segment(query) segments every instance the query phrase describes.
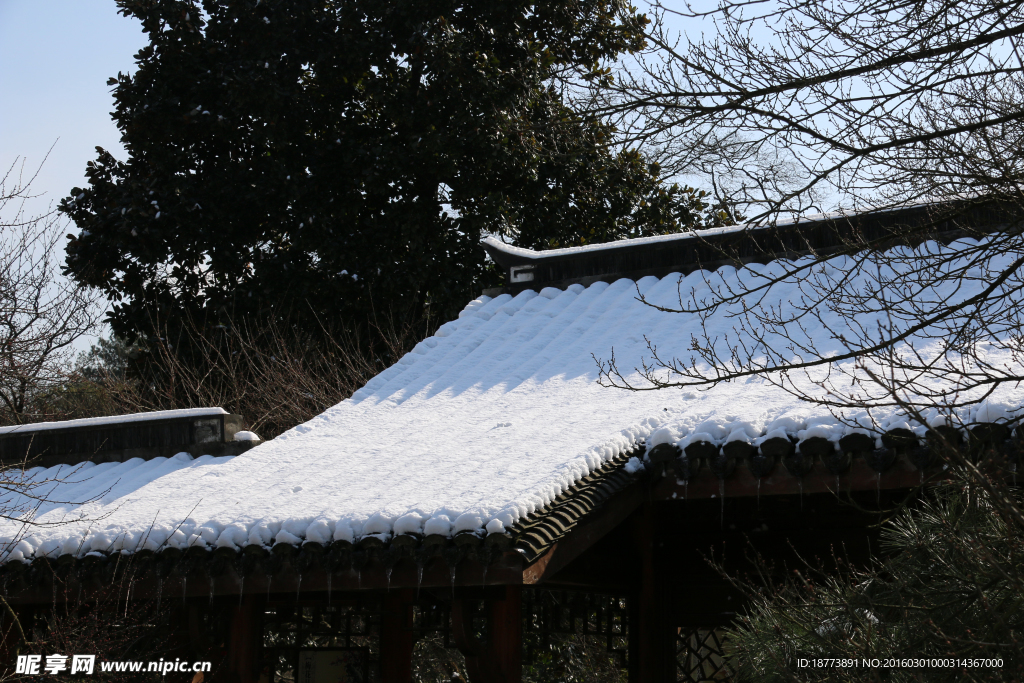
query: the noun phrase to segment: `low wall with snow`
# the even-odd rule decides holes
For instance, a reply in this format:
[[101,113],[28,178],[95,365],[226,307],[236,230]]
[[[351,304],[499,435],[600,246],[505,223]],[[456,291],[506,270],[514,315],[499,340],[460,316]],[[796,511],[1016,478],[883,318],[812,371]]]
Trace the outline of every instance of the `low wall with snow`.
[[228,413],[219,407],[132,414],[128,415],[12,426],[0,428],[0,466],[50,467],[61,464],[75,464],[83,462],[123,462],[132,458],[152,459],[187,452],[192,455],[237,455],[257,443],[249,440],[235,441],[235,435],[243,429],[242,416]]

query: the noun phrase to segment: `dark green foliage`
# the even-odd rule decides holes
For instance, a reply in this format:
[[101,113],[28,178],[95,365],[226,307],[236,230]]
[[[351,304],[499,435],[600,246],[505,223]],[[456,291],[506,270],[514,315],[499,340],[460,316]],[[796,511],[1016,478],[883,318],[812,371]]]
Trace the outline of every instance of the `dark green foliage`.
[[[738,680],[765,681],[946,680],[1019,681],[1024,670],[1022,631],[1024,627],[1024,539],[1007,500],[1018,497],[1000,489],[998,506],[990,494],[975,489],[949,486],[935,491],[928,501],[903,511],[883,529],[884,558],[867,570],[847,567],[847,572],[819,571],[809,566],[780,577],[776,569],[760,563],[761,579],[744,585],[752,599],[750,613],[728,636],[730,663],[738,672]],[[973,660],[970,666],[914,666],[902,659]],[[841,659],[855,663],[821,668],[796,666],[799,659]],[[879,667],[864,666],[864,660],[879,659]],[[895,657],[895,665],[884,664]]]
[[133,359],[137,358],[143,350],[138,344],[130,344],[122,337],[114,334],[107,338],[98,338],[96,344],[91,345],[89,351],[80,353],[75,363],[75,373],[84,379],[99,383],[108,382],[112,380],[124,380],[128,375],[129,367]]
[[[524,683],[626,683],[628,677],[626,669],[620,668],[616,655],[608,652],[605,637],[576,634],[556,636],[547,648],[538,650],[534,661],[524,665],[523,679]],[[531,634],[527,634],[527,640],[531,639]]]
[[426,634],[415,642],[412,657],[413,683],[466,683],[467,677],[466,671],[465,658],[453,644],[445,647],[444,638],[437,632]]
[[[608,652],[606,639],[601,636],[560,634],[552,637],[547,645],[542,644],[536,634],[525,633],[526,644],[532,648],[534,655],[533,660],[523,664],[523,683],[626,683],[628,676],[626,669],[621,668],[617,656]],[[416,642],[413,655],[413,679],[415,683],[465,683],[467,679],[464,656],[453,646],[445,648],[443,639],[436,633],[427,635]]]
[[112,324],[120,335],[149,331],[155,310],[265,315],[272,310],[358,322],[382,313],[402,321],[448,317],[498,276],[488,270],[479,241],[483,232],[497,233],[524,247],[548,248],[675,231],[703,220],[718,220],[697,191],[660,185],[657,169],[635,152],[609,149],[611,130],[599,121],[574,115],[551,84],[556,74],[570,72],[581,78],[607,78],[601,63],[640,46],[645,19],[615,0],[507,0],[118,0],[122,13],[140,18],[152,43],[137,54],[138,72],[113,78],[116,120],[129,156],[121,162],[102,150],[88,166],[89,188],[75,188],[61,206],[81,230],[67,245],[69,271],[77,280],[103,289],[113,303]]

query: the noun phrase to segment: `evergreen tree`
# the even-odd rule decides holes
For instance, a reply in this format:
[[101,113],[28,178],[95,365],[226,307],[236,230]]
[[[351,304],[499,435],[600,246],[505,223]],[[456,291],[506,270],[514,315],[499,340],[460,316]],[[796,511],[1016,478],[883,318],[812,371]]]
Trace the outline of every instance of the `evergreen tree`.
[[615,0],[118,0],[122,13],[139,18],[151,42],[137,54],[137,73],[111,79],[127,160],[118,160],[102,149],[88,167],[89,188],[75,188],[61,206],[81,230],[68,241],[68,271],[80,281],[102,289],[113,302],[112,321],[116,333],[133,336],[182,309],[241,318],[289,308],[294,314],[358,323],[379,314],[403,321],[448,317],[497,276],[488,270],[479,239],[488,231],[530,248],[565,246],[673,231],[715,217],[695,190],[661,185],[658,169],[634,151],[610,148],[612,130],[598,120],[574,115],[552,84],[566,72],[584,78],[607,78],[604,62],[643,45],[644,16]]
[[1021,570],[1022,537],[1013,513],[1021,508],[1019,492],[1000,487],[995,493],[967,483],[933,489],[918,507],[906,507],[882,529],[883,553],[870,568],[856,568],[839,561],[840,571],[808,565],[786,571],[759,561],[753,580],[735,580],[751,601],[746,615],[727,635],[729,662],[738,681],[1019,681],[1024,670],[1024,574]]

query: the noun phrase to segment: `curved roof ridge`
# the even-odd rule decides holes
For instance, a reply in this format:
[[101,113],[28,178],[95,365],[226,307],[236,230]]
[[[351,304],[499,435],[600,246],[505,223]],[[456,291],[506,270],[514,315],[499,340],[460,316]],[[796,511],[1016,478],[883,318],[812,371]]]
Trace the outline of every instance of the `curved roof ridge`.
[[994,226],[992,216],[982,216],[970,207],[966,216],[942,213],[933,215],[929,211],[940,208],[938,204],[923,203],[885,209],[838,211],[777,221],[771,224],[745,224],[541,251],[509,245],[492,235],[481,241],[492,259],[506,271],[505,286],[485,292],[492,296],[502,293],[516,294],[526,289],[540,289],[547,286],[563,289],[573,284],[589,285],[597,281],[613,281],[620,278],[638,280],[647,276],[663,277],[674,272],[685,275],[696,270],[716,270],[719,266],[769,262],[785,258],[795,258],[809,253],[836,254],[850,249],[850,237],[858,235],[870,241],[884,243],[900,235],[904,226],[927,229],[915,232],[915,239],[936,238],[947,241],[963,234],[963,228],[955,218],[966,217],[972,223]]

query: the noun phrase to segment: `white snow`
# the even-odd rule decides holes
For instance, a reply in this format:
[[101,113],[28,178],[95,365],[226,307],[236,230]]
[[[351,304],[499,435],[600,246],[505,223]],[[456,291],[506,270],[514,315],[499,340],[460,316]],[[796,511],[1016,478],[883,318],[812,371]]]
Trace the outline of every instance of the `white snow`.
[[[8,558],[172,546],[231,547],[340,540],[352,542],[369,535],[386,540],[397,534],[501,533],[550,502],[584,476],[646,439],[648,444],[743,440],[758,444],[767,438],[821,436],[834,440],[853,430],[875,435],[895,425],[907,425],[920,435],[926,429],[894,411],[846,415],[843,422],[757,376],[706,389],[632,392],[598,386],[594,355],[607,359],[613,348],[621,370],[630,371],[647,353],[644,335],[655,341],[662,356],[687,356],[695,321],[692,315],[660,312],[636,300],[638,288],[653,304],[676,305],[678,275],[519,293],[474,299],[460,315],[350,397],[312,420],[237,457],[175,458],[31,470],[25,476],[36,481],[67,479],[50,485],[49,502],[34,512],[36,522],[65,525],[24,527],[17,521],[0,521],[0,539],[7,539]],[[1015,418],[1024,404],[1024,388],[1002,387],[978,407],[955,414],[955,419],[967,423],[979,416]],[[730,282],[774,271],[770,266],[692,274],[683,278],[682,289],[706,287],[705,277]],[[769,295],[782,305],[799,296],[799,282],[774,285]],[[712,320],[711,334],[736,334],[725,309]],[[31,501],[7,493],[6,504],[28,516]],[[967,284],[953,296],[970,297],[975,285]],[[806,331],[824,344],[829,340],[817,328]],[[848,323],[837,317],[833,332]],[[843,269],[841,258],[826,267]]]
[[0,434],[5,434],[22,431],[29,432],[59,429],[69,429],[135,422],[192,418],[210,417],[228,414],[223,408],[217,407],[206,408],[170,410],[114,416],[109,416],[52,422],[43,422],[0,427]]
[[257,441],[257,442],[262,440],[255,432],[244,430],[242,430],[235,433],[233,441]]

